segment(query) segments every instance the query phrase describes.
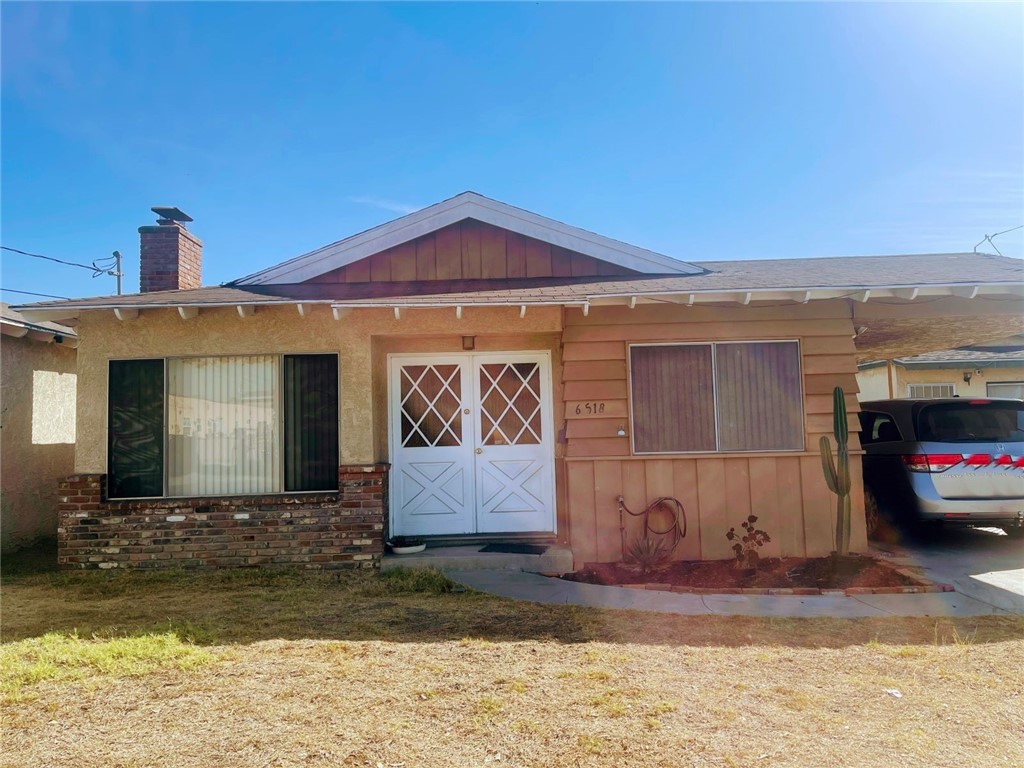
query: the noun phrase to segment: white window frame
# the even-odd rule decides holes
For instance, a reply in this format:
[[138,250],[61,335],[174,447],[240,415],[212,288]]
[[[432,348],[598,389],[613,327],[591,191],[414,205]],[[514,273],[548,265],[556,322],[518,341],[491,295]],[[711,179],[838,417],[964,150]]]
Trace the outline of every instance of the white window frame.
[[[957,396],[956,387],[955,382],[937,382],[933,383],[907,383],[907,397],[911,399],[931,399],[951,397]],[[934,388],[950,387],[950,394],[945,394],[935,393]],[[914,388],[927,388],[931,392],[928,394],[922,394],[914,395]]]
[[992,395],[990,392],[990,387],[994,385],[996,386],[1003,385],[1024,386],[1024,381],[1014,380],[1008,381],[996,381],[986,382],[986,396],[991,397],[1000,397],[997,395]]
[[[162,489],[161,496],[130,497],[126,496],[107,497],[113,501],[152,500],[203,498],[229,498],[245,496],[259,497],[316,493],[337,492],[338,488],[318,490],[296,491],[276,491],[264,493],[247,493],[193,496],[171,496],[167,494],[168,481],[168,409],[169,405],[167,363],[171,359],[198,359],[231,358],[242,356],[275,356],[279,357],[277,389],[278,397],[283,398],[284,358],[289,356],[332,355],[337,359],[338,391],[337,413],[339,418],[338,453],[339,462],[341,455],[341,441],[340,426],[342,407],[341,355],[337,352],[327,351],[310,351],[290,352],[212,354],[204,355],[159,355],[134,358],[116,357],[107,359],[105,376],[104,407],[104,461],[105,471],[109,473],[110,463],[109,447],[110,401],[110,363],[115,362],[129,362],[139,360],[162,360],[164,365],[163,376]],[[283,489],[285,468],[284,445],[284,407],[279,407],[278,429],[282,445],[282,457],[279,469],[278,485]]]
[[[799,339],[746,339],[722,341],[631,343],[627,344],[627,389],[631,454],[639,456],[678,455],[705,455],[710,456],[743,454],[803,453],[806,449],[806,401],[804,378],[802,346]],[[789,343],[796,344],[797,351],[801,429],[801,445],[797,448],[745,449],[724,451],[720,449],[720,439],[717,376],[717,346],[732,344],[778,344]],[[716,449],[712,451],[701,450],[695,451],[638,451],[635,444],[632,379],[632,347],[667,347],[710,346],[712,359],[712,391]]]

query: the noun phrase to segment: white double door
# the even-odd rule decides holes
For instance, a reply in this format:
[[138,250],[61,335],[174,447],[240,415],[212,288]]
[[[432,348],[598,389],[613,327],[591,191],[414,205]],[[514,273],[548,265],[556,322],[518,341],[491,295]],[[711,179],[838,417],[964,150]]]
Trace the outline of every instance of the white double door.
[[432,355],[393,355],[389,357],[390,453],[392,462],[390,496],[392,532],[396,535],[442,535],[488,533],[545,532],[555,531],[554,484],[554,447],[551,405],[551,366],[548,352]]

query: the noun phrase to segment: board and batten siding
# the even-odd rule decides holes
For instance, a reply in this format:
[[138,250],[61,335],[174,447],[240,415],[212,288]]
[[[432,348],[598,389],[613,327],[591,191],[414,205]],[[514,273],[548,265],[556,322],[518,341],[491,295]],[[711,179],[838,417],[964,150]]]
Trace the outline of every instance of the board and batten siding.
[[[578,309],[565,309],[562,369],[566,424],[566,466],[570,537],[576,563],[617,561],[623,557],[617,498],[621,493],[628,508],[638,513],[657,497],[672,496],[684,504],[689,531],[674,553],[675,559],[726,559],[733,556],[725,533],[754,513],[758,524],[773,540],[761,550],[762,556],[820,556],[833,550],[835,502],[824,481],[818,449],[819,438],[832,432],[832,391],[836,385],[844,388],[850,425],[851,471],[854,477],[852,550],[866,548],[863,510],[854,335],[848,303],[842,300],[804,305],[727,307],[678,306],[592,307],[587,317]],[[805,450],[655,455],[632,454],[629,408],[628,350],[630,344],[760,341],[796,340],[800,342],[804,404]],[[638,520],[626,516],[627,539],[632,539],[642,528]]]
[[475,220],[467,219],[314,278],[309,282],[330,283],[447,281],[559,277],[616,276],[637,275],[633,270]]

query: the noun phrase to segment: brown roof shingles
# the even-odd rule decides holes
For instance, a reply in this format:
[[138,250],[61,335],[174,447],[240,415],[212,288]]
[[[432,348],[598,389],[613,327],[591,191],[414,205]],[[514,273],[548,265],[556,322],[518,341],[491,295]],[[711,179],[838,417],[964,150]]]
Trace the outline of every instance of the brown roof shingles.
[[356,304],[390,303],[421,304],[431,301],[468,304],[494,302],[525,303],[572,301],[581,302],[590,297],[635,293],[809,289],[814,288],[858,288],[966,284],[1024,283],[1024,260],[984,254],[964,253],[885,256],[695,262],[708,273],[684,276],[653,276],[634,279],[610,278],[553,278],[401,283],[328,283],[234,287],[230,285],[184,290],[42,302],[26,306],[36,309],[56,308],[151,307],[190,305],[224,305],[262,303],[294,303],[300,301],[334,301]]

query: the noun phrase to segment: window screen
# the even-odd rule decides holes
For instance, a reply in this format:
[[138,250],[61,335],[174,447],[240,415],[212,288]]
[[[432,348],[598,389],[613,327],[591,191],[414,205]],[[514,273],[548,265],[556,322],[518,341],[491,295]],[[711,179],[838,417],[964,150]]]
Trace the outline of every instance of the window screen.
[[796,450],[803,448],[803,409],[798,342],[746,342],[733,344],[637,345],[630,347],[631,402],[634,449],[635,453]]
[[783,450],[803,447],[803,436],[799,349],[796,343],[744,343],[716,345],[716,385],[719,420],[719,451]]
[[284,357],[284,401],[285,491],[332,489],[337,487],[338,457],[338,361],[336,355],[306,355]]
[[713,388],[712,349],[710,345],[688,345],[684,346],[635,346],[630,349],[631,358],[633,437],[636,451],[642,453],[716,451],[716,443]]
[[163,495],[164,421],[164,361],[160,359],[111,361],[109,367],[108,438],[108,495],[112,497],[143,497]]

